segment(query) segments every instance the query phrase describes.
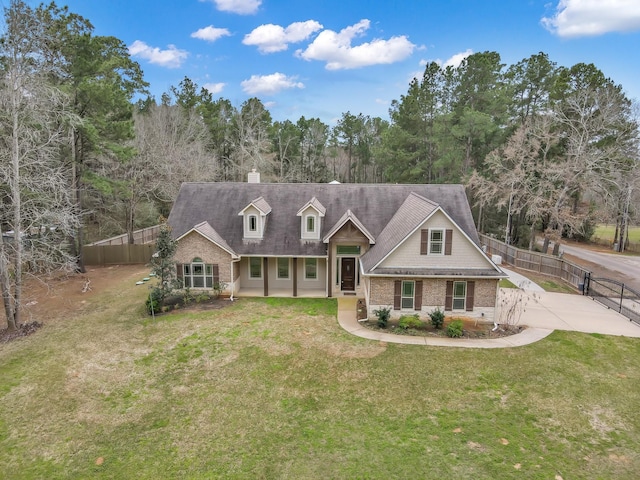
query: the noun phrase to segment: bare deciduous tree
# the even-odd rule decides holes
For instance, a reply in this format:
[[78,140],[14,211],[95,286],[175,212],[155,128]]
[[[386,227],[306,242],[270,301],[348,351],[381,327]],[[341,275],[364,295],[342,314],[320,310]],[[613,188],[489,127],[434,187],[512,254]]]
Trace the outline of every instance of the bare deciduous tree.
[[67,187],[69,182],[60,159],[60,151],[68,146],[69,132],[75,122],[74,116],[70,114],[68,98],[60,91],[48,84],[48,70],[46,60],[47,33],[36,20],[33,11],[22,1],[14,0],[5,11],[6,30],[0,45],[2,59],[0,74],[0,177],[3,186],[0,225],[0,286],[8,328],[14,330],[20,327],[23,298],[22,293],[25,273],[50,271],[57,268],[72,268],[75,259],[68,254],[64,241],[78,225],[78,218],[74,212],[72,196]]

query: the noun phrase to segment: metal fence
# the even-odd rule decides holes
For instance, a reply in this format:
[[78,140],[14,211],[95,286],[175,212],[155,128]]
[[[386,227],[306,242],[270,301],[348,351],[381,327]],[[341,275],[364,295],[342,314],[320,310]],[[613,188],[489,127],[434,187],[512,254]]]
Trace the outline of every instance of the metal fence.
[[503,261],[518,268],[525,270],[532,271],[561,278],[578,289],[582,286],[586,274],[590,272],[582,267],[566,260],[565,259],[542,253],[524,250],[515,247],[488,236],[480,234],[480,240],[486,248],[488,256],[497,255],[501,256]]
[[630,288],[623,283],[611,279],[601,278],[595,278],[588,274],[586,274],[584,284],[584,294],[590,296],[595,300],[611,309],[614,309],[640,326],[640,293]]

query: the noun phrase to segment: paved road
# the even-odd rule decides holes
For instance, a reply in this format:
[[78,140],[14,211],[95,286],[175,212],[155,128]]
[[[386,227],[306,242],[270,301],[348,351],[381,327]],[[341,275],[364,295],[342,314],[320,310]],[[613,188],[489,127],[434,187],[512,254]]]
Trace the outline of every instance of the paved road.
[[560,248],[561,252],[583,259],[601,266],[606,269],[615,271],[625,276],[628,284],[633,288],[640,290],[640,256],[623,255],[614,253],[603,253],[591,250],[562,244]]

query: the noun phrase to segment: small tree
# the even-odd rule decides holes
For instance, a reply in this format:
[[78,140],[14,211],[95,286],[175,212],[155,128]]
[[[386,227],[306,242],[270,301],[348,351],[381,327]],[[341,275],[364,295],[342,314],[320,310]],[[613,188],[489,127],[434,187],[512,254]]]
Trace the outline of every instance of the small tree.
[[171,231],[171,227],[166,223],[166,219],[161,218],[159,235],[156,241],[156,252],[152,257],[151,261],[152,271],[158,280],[158,284],[152,288],[151,297],[151,305],[153,305],[154,309],[158,306],[162,306],[165,300],[179,284],[176,276],[175,263],[173,259],[177,246],[177,242],[172,238]]

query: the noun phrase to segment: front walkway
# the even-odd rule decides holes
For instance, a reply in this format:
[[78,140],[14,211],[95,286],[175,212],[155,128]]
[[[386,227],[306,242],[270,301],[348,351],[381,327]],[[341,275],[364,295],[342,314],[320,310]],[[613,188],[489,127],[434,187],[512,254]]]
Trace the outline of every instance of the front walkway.
[[501,348],[521,346],[533,343],[546,337],[555,330],[563,330],[624,336],[640,338],[640,328],[621,315],[605,307],[585,296],[546,292],[536,292],[537,299],[529,303],[519,323],[528,327],[520,333],[510,336],[492,339],[457,339],[442,337],[405,336],[371,330],[361,325],[356,318],[356,298],[338,298],[338,322],[343,329],[352,334],[363,338],[390,343],[472,348]]

